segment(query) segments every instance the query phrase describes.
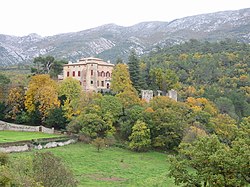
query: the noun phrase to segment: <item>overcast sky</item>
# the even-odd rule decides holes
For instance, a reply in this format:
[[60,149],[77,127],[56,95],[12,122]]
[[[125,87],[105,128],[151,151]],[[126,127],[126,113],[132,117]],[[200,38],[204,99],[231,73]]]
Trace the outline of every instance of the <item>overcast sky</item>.
[[42,36],[47,36],[69,32],[75,32],[98,26],[105,24],[112,23],[123,26],[130,26],[137,23],[145,21],[170,21],[174,19],[205,13],[209,13],[226,10],[235,10],[245,8],[250,8],[250,0],[0,0],[0,34],[4,34],[20,36],[26,35],[32,33],[36,33]]

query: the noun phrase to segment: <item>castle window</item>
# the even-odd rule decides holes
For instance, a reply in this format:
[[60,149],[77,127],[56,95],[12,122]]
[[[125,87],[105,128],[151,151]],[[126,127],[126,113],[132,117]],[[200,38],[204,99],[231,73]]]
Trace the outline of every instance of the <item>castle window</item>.
[[67,77],[69,77],[70,72],[67,72]]
[[110,73],[108,72],[106,72],[106,77],[110,77]]
[[79,72],[81,71],[78,71],[78,75],[79,77],[81,73]]
[[101,81],[101,86],[104,87],[104,81]]
[[72,76],[75,77],[75,71],[73,71]]
[[107,84],[107,89],[111,88],[110,87],[110,84],[108,82]]
[[93,80],[91,80],[90,84],[91,82],[91,86],[93,84]]
[[99,88],[99,81],[97,81],[97,85]]
[[93,70],[91,70],[91,76],[93,76]]
[[101,73],[101,77],[105,77],[105,72],[103,70]]

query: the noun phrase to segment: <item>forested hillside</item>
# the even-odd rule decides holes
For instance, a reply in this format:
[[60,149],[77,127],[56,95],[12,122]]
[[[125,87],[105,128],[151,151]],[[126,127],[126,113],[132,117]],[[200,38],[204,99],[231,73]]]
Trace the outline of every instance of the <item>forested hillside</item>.
[[[122,63],[126,59],[117,59],[117,63],[112,72],[110,92],[103,93],[87,92],[83,90],[78,80],[70,77],[62,81],[55,80],[56,75],[60,72],[63,62],[55,60],[51,61],[51,56],[34,58],[35,67],[41,68],[32,68],[33,73],[26,82],[20,76],[18,81],[13,80],[11,74],[0,74],[0,119],[21,124],[38,125],[43,125],[78,135],[81,142],[90,143],[96,146],[98,151],[104,146],[116,146],[139,152],[153,150],[179,153],[174,157],[170,157],[171,165],[168,175],[173,177],[176,185],[195,186],[246,186],[250,184],[249,162],[250,158],[250,82],[249,78],[250,64],[250,45],[236,42],[229,40],[213,43],[192,40],[185,43],[168,48],[159,49],[140,59],[135,51],[131,51],[127,64]],[[155,96],[148,102],[139,97],[141,89],[163,90],[163,94],[170,89],[178,90],[178,102],[166,96]],[[46,69],[48,63],[51,64],[52,69]]]
[[[179,80],[179,84],[174,88],[179,90],[179,99],[183,101],[187,99],[187,97],[204,97],[214,102],[222,113],[228,113],[229,115],[237,120],[250,115],[250,64],[250,44],[239,43],[229,40],[214,43],[206,42],[200,42],[196,40],[191,40],[185,43],[168,48],[158,49],[157,51],[151,52],[149,56],[144,57],[141,64],[144,80],[147,80],[147,86],[151,89],[160,89],[160,86],[155,87],[156,85],[153,79],[157,79],[159,72],[170,71],[174,72],[173,77],[177,76]],[[152,73],[158,71],[158,73]]]

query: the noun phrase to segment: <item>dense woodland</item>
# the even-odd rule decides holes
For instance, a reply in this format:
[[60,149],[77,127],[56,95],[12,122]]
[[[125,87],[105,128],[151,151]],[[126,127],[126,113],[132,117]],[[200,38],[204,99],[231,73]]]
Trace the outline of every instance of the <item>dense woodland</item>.
[[[148,55],[140,58],[132,51],[128,60],[128,64],[123,64],[121,59],[117,59],[117,64],[112,73],[111,93],[87,93],[82,91],[78,82],[70,77],[59,83],[52,78],[58,73],[62,63],[57,66],[47,57],[41,57],[33,62],[37,65],[32,69],[33,73],[28,79],[27,85],[24,81],[12,85],[11,78],[1,73],[0,82],[1,96],[0,115],[1,119],[22,124],[42,125],[78,134],[84,142],[90,142],[94,139],[94,144],[98,146],[104,142],[136,151],[142,151],[155,150],[165,152],[173,152],[177,155],[171,158],[173,166],[169,175],[175,178],[176,184],[187,186],[244,186],[250,183],[250,104],[250,45],[234,42],[230,40],[213,43],[192,40],[183,44],[177,45],[170,48],[156,49]],[[165,92],[171,89],[178,90],[178,102],[164,96],[156,96],[148,103],[140,98],[140,89],[161,90]]]

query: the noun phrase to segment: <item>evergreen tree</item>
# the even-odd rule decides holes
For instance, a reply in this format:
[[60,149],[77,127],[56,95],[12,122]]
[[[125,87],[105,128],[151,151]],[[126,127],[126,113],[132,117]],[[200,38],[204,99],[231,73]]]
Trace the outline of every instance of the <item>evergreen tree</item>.
[[132,82],[133,87],[138,91],[139,91],[141,87],[140,85],[141,80],[140,73],[139,60],[137,56],[135,51],[133,50],[132,50],[129,57],[128,62],[130,78]]
[[123,61],[119,56],[116,61],[116,64],[123,64]]

